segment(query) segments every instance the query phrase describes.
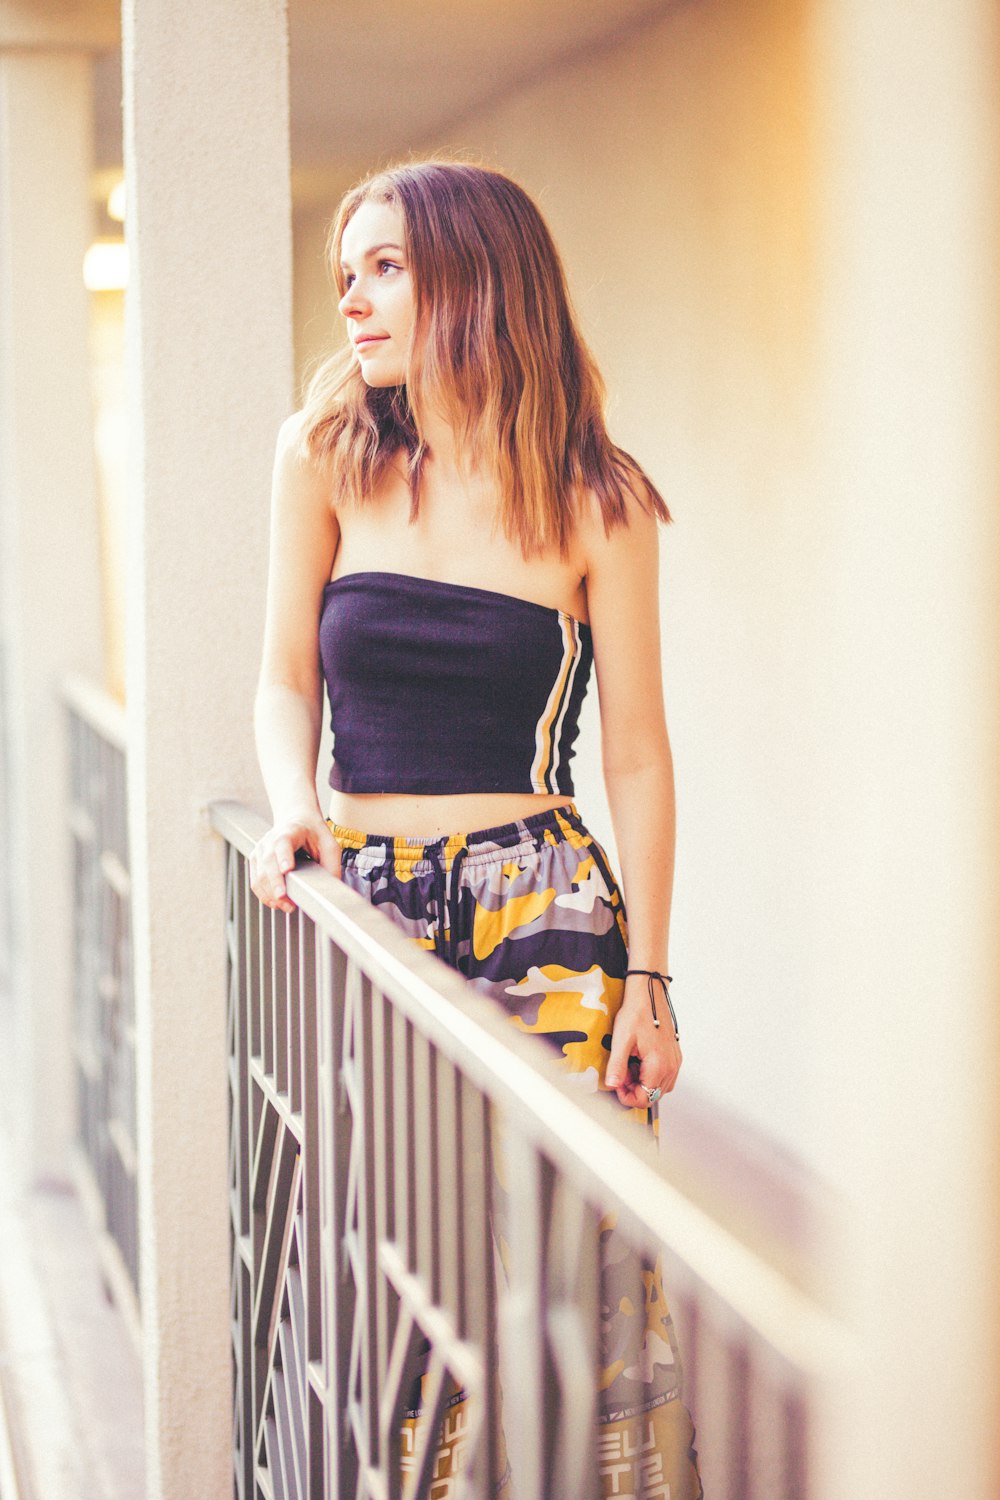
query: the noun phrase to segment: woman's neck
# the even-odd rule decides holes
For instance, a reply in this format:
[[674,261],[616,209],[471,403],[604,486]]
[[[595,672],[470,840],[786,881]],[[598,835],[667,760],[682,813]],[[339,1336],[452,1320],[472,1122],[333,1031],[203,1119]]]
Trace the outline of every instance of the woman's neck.
[[429,459],[438,472],[447,475],[455,475],[468,472],[471,467],[468,454],[462,452],[452,419],[436,406],[421,414],[421,430],[427,446]]

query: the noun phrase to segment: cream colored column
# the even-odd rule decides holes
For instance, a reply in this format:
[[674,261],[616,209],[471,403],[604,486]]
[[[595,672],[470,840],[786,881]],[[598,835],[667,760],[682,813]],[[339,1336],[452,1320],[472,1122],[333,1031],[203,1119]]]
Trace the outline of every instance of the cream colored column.
[[827,1495],[902,1500],[994,1500],[999,1488],[996,1462],[998,1137],[1000,760],[998,665],[1000,638],[1000,485],[998,481],[1000,134],[997,12],[991,0],[816,0],[815,52],[822,130],[817,200],[823,219],[823,342],[825,361],[819,472],[826,479],[816,523],[827,563],[817,603],[825,649],[816,664],[816,697],[827,757],[816,778],[827,830],[816,858],[817,897],[826,913],[817,958],[821,1012],[815,1016],[820,1105],[849,1206],[834,1273],[863,1352],[829,1434]]
[[93,229],[90,197],[92,94],[90,58],[85,52],[24,47],[40,38],[21,33],[6,10],[0,13],[0,416],[0,627],[7,679],[4,731],[10,758],[9,836],[1,853],[12,895],[12,1053],[0,1066],[18,1137],[14,1158],[29,1176],[62,1174],[75,1117],[72,1060],[72,893],[67,822],[68,750],[57,686],[63,671],[78,670],[100,683],[103,678],[98,531],[89,375],[88,307],[81,266]]
[[136,957],[140,1181],[141,1297],[144,1329],[149,1495],[174,1500],[227,1496],[232,1489],[223,870],[222,848],[204,816],[207,802],[224,794],[266,806],[253,744],[252,709],[263,623],[270,479],[278,424],[292,407],[291,268],[286,25],[280,0],[208,0],[190,14],[171,0],[125,0],[123,23],[127,237],[130,263],[126,318],[132,425],[127,666],[129,789]]

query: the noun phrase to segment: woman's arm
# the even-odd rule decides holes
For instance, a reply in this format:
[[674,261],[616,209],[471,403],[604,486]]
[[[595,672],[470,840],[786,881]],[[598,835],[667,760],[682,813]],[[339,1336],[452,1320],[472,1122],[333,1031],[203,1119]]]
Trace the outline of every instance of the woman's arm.
[[[629,966],[668,972],[669,929],[674,877],[676,824],[673,765],[664,709],[660,648],[658,524],[656,518],[629,501],[630,524],[605,536],[599,517],[586,534],[587,592],[600,706],[604,776],[617,847],[629,935]],[[641,1058],[640,1081],[650,1087],[673,1088],[682,1058],[661,986],[655,985],[660,1028],[654,1026],[646,976],[629,976],[615,1026],[606,1080],[626,1106],[645,1105],[649,1099],[629,1075],[628,1057]]]
[[266,615],[261,665],[254,705],[254,727],[258,757],[275,825],[259,844],[251,861],[251,885],[261,899],[284,910],[293,910],[282,876],[293,865],[295,849],[302,848],[336,874],[339,867],[336,845],[322,816],[316,792],[316,765],[321,730],[322,688],[318,644],[318,627],[323,587],[328,579],[340,534],[323,469],[303,449],[301,412],[283,422],[278,437],[273,475]]

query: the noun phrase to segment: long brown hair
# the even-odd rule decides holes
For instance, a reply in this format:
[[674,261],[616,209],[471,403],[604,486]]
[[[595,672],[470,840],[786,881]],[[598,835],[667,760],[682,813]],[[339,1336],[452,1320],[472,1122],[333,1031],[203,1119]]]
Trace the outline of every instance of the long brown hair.
[[604,419],[606,385],[574,319],[560,256],[540,212],[526,192],[500,171],[438,159],[399,165],[369,177],[344,195],[326,245],[329,268],[341,297],[347,289],[339,258],[346,225],[364,201],[399,206],[415,291],[415,326],[405,385],[386,388],[368,387],[351,348],[324,359],[309,380],[304,401],[306,443],[313,454],[328,461],[337,500],[362,504],[396,454],[405,453],[411,494],[410,521],[418,514],[421,466],[426,449],[420,426],[421,405],[431,392],[453,421],[460,447],[497,480],[500,524],[527,556],[555,542],[566,557],[577,498],[589,487],[599,500],[605,532],[627,522],[627,495],[668,523],[672,517],[661,494],[636,461],[609,438]]

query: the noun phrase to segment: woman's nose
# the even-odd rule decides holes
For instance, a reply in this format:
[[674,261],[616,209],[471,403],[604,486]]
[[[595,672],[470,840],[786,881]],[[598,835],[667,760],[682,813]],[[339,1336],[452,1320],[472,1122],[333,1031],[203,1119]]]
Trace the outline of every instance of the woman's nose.
[[345,292],[338,305],[340,313],[346,317],[361,310],[362,299],[358,295],[355,282]]

